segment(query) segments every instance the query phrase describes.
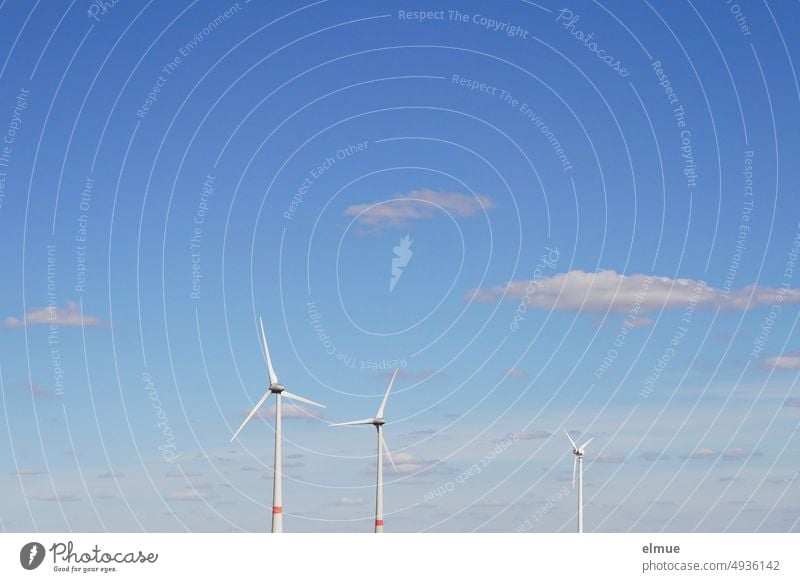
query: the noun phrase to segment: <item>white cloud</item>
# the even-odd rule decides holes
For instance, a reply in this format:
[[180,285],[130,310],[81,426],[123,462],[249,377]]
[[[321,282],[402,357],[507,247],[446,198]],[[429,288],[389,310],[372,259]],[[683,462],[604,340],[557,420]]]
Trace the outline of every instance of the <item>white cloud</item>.
[[532,431],[525,431],[517,433],[521,440],[536,440],[549,438],[552,434],[548,432],[543,430],[534,430]]
[[513,378],[521,378],[529,376],[528,372],[524,370],[517,368],[510,368],[505,370],[506,375]]
[[336,505],[343,506],[356,506],[363,505],[367,502],[361,497],[355,497],[341,496],[337,501]]
[[792,369],[800,369],[800,352],[794,352],[772,357],[765,360],[763,364],[763,368]]
[[749,450],[741,448],[730,448],[725,451],[722,455],[723,458],[727,460],[732,460],[743,459],[748,458],[752,456],[761,456],[761,453],[749,451]]
[[[392,453],[392,459],[397,469],[397,473],[411,473],[427,469],[432,463],[424,460],[409,453],[405,452]],[[387,458],[383,462],[390,464]]]
[[[427,470],[433,470],[433,466],[437,463],[433,460],[427,460],[416,456],[406,452],[400,452],[392,453],[392,459],[397,470],[396,474],[407,474],[419,472]],[[395,473],[391,463],[385,455],[383,458],[384,466],[384,470],[388,474]],[[370,474],[374,471],[375,464],[373,461],[372,466],[374,468],[364,471]]]
[[[321,418],[322,414],[316,407],[311,407],[307,408],[295,404],[284,399],[282,403],[282,419],[316,420]],[[256,416],[274,423],[275,415],[275,404],[259,411]],[[241,414],[246,417],[250,410],[245,410]]]
[[77,302],[67,300],[65,308],[60,308],[55,306],[36,308],[30,310],[26,313],[25,317],[21,319],[14,317],[7,317],[4,322],[5,327],[10,328],[17,328],[32,325],[45,325],[56,324],[60,326],[79,326],[92,327],[109,325],[108,323],[100,318],[84,314],[81,318],[80,306]]
[[[669,309],[684,308],[693,300],[700,307],[730,310],[745,310],[773,304],[779,294],[783,296],[783,303],[800,303],[800,290],[785,290],[751,285],[728,293],[709,286],[701,281],[683,278],[651,277],[641,274],[623,275],[611,270],[592,272],[574,270],[538,279],[532,286],[528,280],[513,281],[505,285],[468,291],[466,299],[489,303],[503,299],[516,301],[525,298],[531,308],[571,311],[600,312],[609,311],[619,313],[629,312],[638,302],[640,313]],[[635,318],[638,324],[647,324],[646,318]]]
[[55,392],[47,389],[36,383],[32,381],[28,381],[21,386],[27,391],[35,398],[53,398],[58,396]]
[[424,187],[405,194],[399,194],[388,200],[366,204],[359,204],[346,207],[345,215],[356,217],[357,222],[374,227],[388,227],[407,226],[411,221],[431,219],[444,212],[460,217],[469,217],[494,207],[494,203],[489,197],[482,195],[470,195],[456,192],[436,191]]
[[707,448],[699,448],[694,451],[686,456],[686,458],[698,460],[710,460],[718,457],[719,453],[713,449]]

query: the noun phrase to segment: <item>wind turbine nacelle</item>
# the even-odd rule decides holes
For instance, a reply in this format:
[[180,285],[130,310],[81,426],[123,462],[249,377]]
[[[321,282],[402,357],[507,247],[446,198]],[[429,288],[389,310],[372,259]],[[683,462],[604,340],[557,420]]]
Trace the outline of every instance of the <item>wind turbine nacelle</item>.
[[274,393],[278,394],[284,391],[285,389],[284,385],[276,383],[269,386],[269,390]]
[[375,418],[373,422],[374,425],[378,426],[382,426],[385,424],[385,420],[382,418]]

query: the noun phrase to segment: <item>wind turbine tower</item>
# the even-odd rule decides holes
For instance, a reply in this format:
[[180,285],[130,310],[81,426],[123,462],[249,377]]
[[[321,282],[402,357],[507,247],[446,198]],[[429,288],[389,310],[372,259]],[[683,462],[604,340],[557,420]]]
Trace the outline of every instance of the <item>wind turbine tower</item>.
[[393,374],[388,387],[381,404],[374,418],[369,418],[360,420],[331,424],[331,426],[375,425],[377,432],[377,468],[376,491],[375,533],[383,533],[384,529],[383,500],[383,453],[385,452],[395,471],[397,470],[392,459],[390,452],[383,435],[383,427],[385,423],[384,416],[384,412],[388,397],[398,372],[399,368],[396,368]]
[[576,473],[578,480],[578,516],[577,533],[583,533],[583,526],[584,522],[583,513],[583,459],[585,452],[585,447],[593,440],[594,436],[578,447],[567,431],[564,431],[572,446],[572,452],[574,456],[572,486],[575,487]]
[[271,394],[275,394],[275,434],[274,457],[273,505],[272,510],[272,533],[283,533],[282,476],[282,397],[323,408],[326,406],[286,391],[284,386],[280,384],[272,365],[266,337],[264,330],[263,321],[259,318],[260,332],[264,354],[266,360],[269,385],[263,396],[247,416],[231,439],[232,443],[244,427],[258,411]]

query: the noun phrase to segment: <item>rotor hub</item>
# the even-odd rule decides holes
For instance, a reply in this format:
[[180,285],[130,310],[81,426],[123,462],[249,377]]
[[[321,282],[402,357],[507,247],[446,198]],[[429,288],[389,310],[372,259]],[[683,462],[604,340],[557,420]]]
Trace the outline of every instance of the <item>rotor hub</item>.
[[279,394],[285,390],[285,387],[281,384],[274,384],[269,386],[269,389],[272,393]]

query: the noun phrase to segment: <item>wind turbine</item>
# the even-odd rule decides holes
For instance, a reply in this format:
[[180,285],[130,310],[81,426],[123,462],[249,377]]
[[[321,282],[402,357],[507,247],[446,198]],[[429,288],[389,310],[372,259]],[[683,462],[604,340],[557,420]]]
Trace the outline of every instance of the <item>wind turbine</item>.
[[583,459],[585,451],[585,447],[593,440],[594,436],[580,446],[577,446],[566,430],[565,433],[572,446],[572,452],[574,456],[572,486],[575,487],[576,471],[578,478],[578,518],[577,533],[583,533]]
[[383,454],[384,450],[395,471],[397,470],[383,435],[382,428],[385,423],[383,415],[390,391],[397,375],[399,368],[396,367],[384,397],[375,417],[354,421],[330,424],[330,426],[374,425],[377,430],[377,472],[376,495],[375,528],[375,533],[383,533],[384,524],[383,513]]
[[260,333],[267,366],[269,385],[267,390],[257,404],[250,412],[231,439],[232,442],[265,402],[271,393],[275,393],[275,436],[272,526],[272,533],[282,533],[283,529],[282,514],[282,407],[282,397],[323,408],[326,406],[286,391],[279,382],[272,365],[266,337],[264,330],[263,321],[259,318]]

